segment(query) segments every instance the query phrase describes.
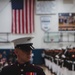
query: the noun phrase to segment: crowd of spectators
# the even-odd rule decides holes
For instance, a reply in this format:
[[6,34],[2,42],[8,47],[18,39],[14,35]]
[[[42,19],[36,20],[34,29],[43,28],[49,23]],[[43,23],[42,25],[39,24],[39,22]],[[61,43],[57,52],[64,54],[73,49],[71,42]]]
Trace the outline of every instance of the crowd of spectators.
[[14,51],[15,50],[8,50],[10,51],[4,50],[1,52],[0,53],[0,72],[1,70],[4,66],[11,65],[16,61],[16,57]]

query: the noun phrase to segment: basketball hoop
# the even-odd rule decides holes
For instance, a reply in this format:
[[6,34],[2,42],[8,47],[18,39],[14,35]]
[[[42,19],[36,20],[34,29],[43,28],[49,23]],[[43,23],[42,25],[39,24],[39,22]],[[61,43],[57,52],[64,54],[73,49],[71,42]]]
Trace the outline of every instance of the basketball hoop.
[[51,39],[51,43],[53,43],[54,39],[52,37]]

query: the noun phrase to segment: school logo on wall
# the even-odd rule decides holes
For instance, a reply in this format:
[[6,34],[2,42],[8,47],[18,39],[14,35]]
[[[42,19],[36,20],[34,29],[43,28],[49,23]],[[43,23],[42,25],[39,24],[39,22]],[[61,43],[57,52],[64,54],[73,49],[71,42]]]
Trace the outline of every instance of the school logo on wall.
[[50,16],[41,16],[41,26],[42,30],[48,32],[50,29]]

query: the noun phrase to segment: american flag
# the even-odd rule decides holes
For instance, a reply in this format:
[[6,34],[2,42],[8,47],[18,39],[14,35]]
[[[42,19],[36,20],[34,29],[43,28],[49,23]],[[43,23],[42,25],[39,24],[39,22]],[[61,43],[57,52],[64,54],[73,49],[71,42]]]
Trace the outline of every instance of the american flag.
[[11,0],[12,8],[12,33],[17,34],[29,34],[34,32],[34,0]]

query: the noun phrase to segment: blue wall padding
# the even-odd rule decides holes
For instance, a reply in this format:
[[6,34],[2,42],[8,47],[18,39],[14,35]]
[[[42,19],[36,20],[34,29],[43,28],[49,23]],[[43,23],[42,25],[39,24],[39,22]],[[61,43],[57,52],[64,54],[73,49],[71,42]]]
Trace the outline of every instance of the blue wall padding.
[[40,65],[44,63],[43,60],[42,55],[42,51],[45,49],[36,49],[32,51],[34,53],[33,60],[33,64]]

